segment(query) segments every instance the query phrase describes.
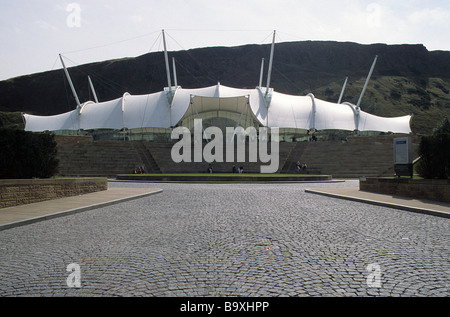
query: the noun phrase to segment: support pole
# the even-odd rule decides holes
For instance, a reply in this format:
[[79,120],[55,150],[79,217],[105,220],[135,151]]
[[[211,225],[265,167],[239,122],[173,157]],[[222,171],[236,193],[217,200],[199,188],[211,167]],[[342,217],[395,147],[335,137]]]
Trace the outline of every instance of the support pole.
[[81,107],[81,104],[78,97],[71,79],[67,69],[64,62],[61,54],[59,54],[60,59],[62,63],[64,70],[66,76],[72,91],[74,97],[77,104],[77,107]]
[[175,62],[175,58],[173,56],[172,61],[173,66],[174,80],[175,88],[178,87],[177,79],[176,66]]
[[316,115],[316,109],[315,96],[311,93],[310,92],[307,96],[311,98],[312,103],[311,116],[311,120],[309,130],[317,128],[316,127],[315,123]]
[[342,100],[343,96],[346,86],[348,79],[348,77],[346,77],[342,88],[338,102],[338,104],[340,104]]
[[170,72],[168,57],[167,49],[166,45],[165,34],[164,30],[162,30],[163,40],[164,49],[164,53],[165,59],[167,76],[169,92],[171,93],[172,92],[172,88]]
[[94,97],[95,102],[98,103],[98,99],[96,93],[92,82],[90,76],[88,76],[88,79],[90,87]]
[[273,40],[272,42],[270,58],[269,63],[269,67],[268,74],[266,91],[266,95],[268,94],[270,85],[273,62],[273,59],[275,42],[276,34],[276,30],[274,30],[273,36]]
[[259,87],[263,86],[262,85],[263,75],[264,63],[264,59],[263,57],[261,64],[260,76],[259,83]]
[[372,66],[370,70],[364,86],[362,92],[360,96],[357,104],[357,108],[359,108],[364,94],[370,79],[372,74],[375,67],[375,66],[378,56],[375,56],[375,58],[373,62]]

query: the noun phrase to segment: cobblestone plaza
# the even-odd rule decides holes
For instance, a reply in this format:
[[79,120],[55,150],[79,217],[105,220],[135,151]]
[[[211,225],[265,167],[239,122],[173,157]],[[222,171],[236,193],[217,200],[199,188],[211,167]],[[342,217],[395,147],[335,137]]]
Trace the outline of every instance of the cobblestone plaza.
[[[368,296],[446,297],[450,295],[450,220],[445,218],[306,193],[305,188],[358,187],[358,180],[348,180],[344,182],[328,183],[229,184],[131,183],[110,182],[108,187],[157,187],[163,189],[162,193],[58,218],[0,231],[0,296],[119,296],[206,297],[243,296],[255,297]],[[76,287],[68,283],[73,272],[67,269],[70,264],[77,264],[80,284]]]

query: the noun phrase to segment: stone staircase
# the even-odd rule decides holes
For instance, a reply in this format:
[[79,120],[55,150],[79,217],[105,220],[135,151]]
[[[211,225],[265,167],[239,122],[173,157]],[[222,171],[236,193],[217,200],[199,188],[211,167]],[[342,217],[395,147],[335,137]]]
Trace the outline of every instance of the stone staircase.
[[[301,159],[309,143],[307,142],[295,142],[297,143],[293,143],[293,147],[292,147],[290,152],[287,155],[285,159],[285,163],[282,167],[281,169],[281,173],[288,173],[290,174],[297,173],[296,166],[298,161],[300,161],[300,163],[304,163]],[[309,173],[312,169],[308,169],[301,173]],[[320,170],[316,172],[320,173]]]
[[132,173],[135,168],[142,164],[139,159],[139,155],[129,142],[111,141],[99,141],[97,142],[89,142],[58,144],[59,173],[60,176],[98,177],[115,177],[117,174]]
[[[307,170],[316,170],[323,174],[330,175],[336,178],[356,178],[364,176],[369,177],[391,176],[395,174],[394,170],[393,153],[393,138],[399,137],[391,135],[389,136],[365,137],[350,137],[346,142],[338,141],[304,142],[297,144],[287,160],[281,172],[291,172],[295,170],[295,163],[299,161],[308,165]],[[416,154],[419,142],[418,138],[413,138],[413,149]]]
[[139,166],[143,166],[144,168],[145,173],[161,173],[161,170],[158,164],[155,160],[152,154],[152,150],[150,147],[148,142],[139,141],[135,141],[130,143],[138,155],[141,163]]
[[[173,144],[165,143],[147,142],[146,146],[152,154],[162,173],[206,173],[209,163],[204,160],[201,162],[183,162],[177,163],[173,162],[171,155],[171,151]],[[214,173],[231,173],[234,164],[237,168],[242,165],[245,173],[260,173],[260,169],[261,165],[267,165],[270,163],[254,162],[248,162],[249,154],[248,146],[247,145],[245,154],[246,162],[239,163],[236,159],[235,162],[216,162],[212,163]],[[292,143],[280,143],[279,151],[280,153],[280,158],[279,171],[283,167],[290,151],[294,144]],[[226,151],[224,147],[223,151],[225,160]],[[235,152],[235,158],[236,158],[236,150]]]
[[[131,174],[136,167],[144,166],[146,173],[206,173],[209,164],[205,161],[199,162],[186,162],[176,163],[172,161],[171,152],[174,143],[135,141],[93,141],[90,137],[83,137],[56,136],[56,140],[58,144],[58,157],[60,161],[60,167],[59,176],[76,176],[91,177],[95,176],[114,177],[118,174]],[[293,143],[283,142],[279,143],[279,173],[295,173],[296,162],[306,163],[308,167],[306,173],[331,175],[336,178],[348,178],[390,176],[394,175],[393,156],[393,138],[398,136],[379,136],[375,137],[350,137],[346,142],[336,141],[302,142]],[[234,163],[222,162],[213,162],[213,173],[231,173],[234,164],[236,168],[242,165],[245,173],[260,173],[260,167],[269,163],[255,162]],[[413,140],[413,148],[416,153],[420,139],[416,136]],[[248,160],[248,146],[246,146],[246,160]],[[224,159],[226,152],[224,148]]]

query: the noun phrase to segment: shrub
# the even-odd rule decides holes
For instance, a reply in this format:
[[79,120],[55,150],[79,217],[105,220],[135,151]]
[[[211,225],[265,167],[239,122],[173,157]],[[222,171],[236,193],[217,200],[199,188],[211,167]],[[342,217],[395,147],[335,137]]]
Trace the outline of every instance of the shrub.
[[42,178],[48,178],[54,176],[58,169],[58,160],[56,159],[57,149],[57,145],[53,135],[46,133],[35,133],[18,130],[6,129],[0,129],[0,178],[13,179]]
[[401,100],[402,95],[400,91],[396,89],[392,89],[390,93],[391,98],[398,101]]
[[330,96],[334,95],[334,91],[332,89],[328,88],[326,88],[325,93],[326,96]]
[[19,112],[4,112],[0,111],[0,128],[17,129],[23,130],[24,128],[24,123],[22,118],[22,114]]
[[445,179],[450,177],[450,120],[446,117],[434,130],[433,135],[422,137],[419,147],[419,154],[421,157],[416,170],[422,178],[440,178]]

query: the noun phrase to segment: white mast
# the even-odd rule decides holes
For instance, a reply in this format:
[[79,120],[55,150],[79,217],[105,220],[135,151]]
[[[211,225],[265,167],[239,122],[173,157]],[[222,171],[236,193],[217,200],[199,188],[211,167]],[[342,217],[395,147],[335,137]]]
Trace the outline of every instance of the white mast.
[[173,66],[174,80],[175,84],[175,88],[179,87],[178,86],[177,79],[176,66],[175,62],[175,58],[173,56],[172,60]]
[[342,100],[345,89],[348,79],[348,77],[346,77],[342,88],[338,102],[338,104],[340,104]]
[[272,68],[273,63],[273,59],[275,42],[276,34],[276,30],[274,30],[271,51],[270,57],[268,74],[266,92],[266,97],[268,93],[270,85]]
[[59,55],[60,59],[62,63],[64,70],[65,73],[70,86],[75,99],[77,103],[77,107],[81,107],[81,104],[78,97],[76,92],[69,74],[62,57],[60,53]]
[[164,53],[166,66],[166,70],[167,76],[169,93],[171,94],[172,90],[171,83],[170,71],[168,57],[167,49],[166,45],[165,34],[164,30],[162,30],[163,39],[164,49]]
[[361,107],[360,106],[361,101],[366,89],[371,76],[373,71],[375,67],[376,62],[378,57],[378,55],[376,55],[370,70],[364,86],[362,92],[360,96],[357,104],[357,108]]
[[96,93],[92,82],[90,76],[88,76],[88,79],[90,87],[94,97],[95,102],[98,103],[98,99]]
[[259,83],[259,87],[263,86],[262,85],[263,75],[264,63],[264,59],[263,57],[261,64],[260,76]]

